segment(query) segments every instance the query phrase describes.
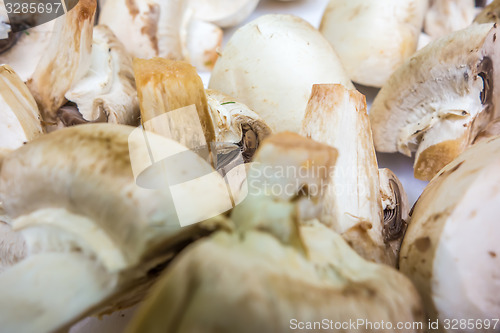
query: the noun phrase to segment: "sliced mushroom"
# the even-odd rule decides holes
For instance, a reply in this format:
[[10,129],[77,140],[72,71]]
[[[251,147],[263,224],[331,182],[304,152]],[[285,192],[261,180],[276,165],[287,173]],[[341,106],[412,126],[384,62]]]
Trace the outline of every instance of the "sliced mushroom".
[[[65,328],[83,316],[130,306],[139,300],[147,288],[175,255],[191,242],[227,224],[222,217],[181,227],[181,219],[186,215],[198,214],[196,222],[208,219],[231,207],[224,179],[215,171],[200,180],[192,176],[213,168],[194,153],[173,141],[137,128],[111,124],[90,124],[63,129],[46,135],[5,156],[0,169],[0,200],[11,221],[5,221],[19,237],[16,245],[0,249],[2,262],[19,254],[18,247],[25,246],[25,257],[16,261],[0,275],[0,321],[2,330],[13,332],[50,332]],[[154,189],[138,186],[142,171],[148,171],[152,163],[151,156],[160,161],[182,155],[184,164],[167,164],[167,174],[156,174]],[[192,209],[193,202],[198,209]]]
[[[358,253],[366,259],[395,266],[399,245],[403,234],[394,230],[403,228],[405,216],[400,211],[402,205],[407,205],[404,191],[394,175],[387,179],[385,171],[383,178],[379,180],[379,173],[368,115],[367,116],[365,96],[355,90],[349,90],[340,85],[323,84],[313,86],[312,93],[306,111],[301,134],[339,149],[339,155],[325,198],[321,221],[343,236]],[[394,216],[388,217],[389,211],[394,211]]]
[[147,60],[135,58],[134,63],[134,69],[141,113],[141,120],[145,129],[165,136],[179,142],[189,148],[207,147],[211,142],[215,142],[215,134],[214,127],[208,107],[207,100],[203,84],[195,68],[186,62],[169,60],[162,58],[155,58]]
[[478,24],[487,23],[500,23],[500,0],[496,0],[492,2],[487,6],[478,14],[474,20],[475,23],[480,23]]
[[[280,133],[264,141],[257,154],[250,178],[257,183],[247,199],[235,208],[231,217],[237,228],[232,232],[218,232],[211,237],[196,243],[172,264],[141,306],[127,332],[155,332],[162,331],[174,333],[199,331],[208,332],[286,332],[299,322],[319,322],[327,318],[328,323],[356,321],[361,313],[367,321],[397,322],[401,321],[422,322],[423,313],[418,296],[412,285],[403,275],[388,267],[367,262],[357,255],[339,235],[313,219],[304,224],[304,203],[311,206],[322,197],[303,189],[319,184],[326,185],[328,173],[318,173],[300,177],[298,187],[291,175],[282,176],[269,171],[301,166],[311,171],[313,167],[329,169],[335,163],[335,149],[291,133]],[[266,187],[278,184],[290,184],[289,193],[275,194]],[[304,329],[313,330],[304,324]]]
[[28,88],[10,66],[6,65],[0,65],[0,120],[0,149],[13,150],[20,147],[25,143],[43,134],[43,130],[41,121],[41,117],[35,101]]
[[254,10],[259,2],[259,0],[190,0],[190,5],[196,18],[212,23],[220,27],[225,28],[235,26],[243,22]]
[[[103,6],[99,19],[99,23],[108,25],[118,38],[122,41],[126,48],[134,57],[145,58],[162,57],[174,60],[193,60],[195,66],[201,69],[208,69],[212,67],[216,56],[216,50],[222,43],[222,31],[217,27],[209,23],[193,22],[193,14],[189,6],[189,0],[150,0],[146,1],[132,0],[108,0]],[[203,43],[196,43],[196,41],[203,41]]]
[[452,327],[445,326],[444,319],[459,320],[466,318],[472,322],[489,320],[489,325],[475,326],[460,329],[465,332],[490,332],[498,330],[493,324],[500,312],[499,298],[500,292],[500,227],[498,223],[500,196],[498,186],[500,179],[498,171],[500,167],[500,136],[474,145],[441,170],[425,189],[414,208],[409,226],[403,241],[400,258],[400,270],[411,278],[421,295],[428,315],[433,323],[439,318],[439,332],[453,332]]
[[371,107],[370,114],[376,150],[382,152],[399,152],[409,156],[415,151],[414,175],[418,179],[429,180],[445,165],[451,161],[469,145],[494,116],[499,104],[500,86],[495,83],[495,73],[499,56],[497,36],[499,29],[491,24],[474,25],[431,43],[413,56],[392,75],[376,97]]
[[80,79],[86,74],[91,62],[92,30],[96,5],[96,0],[79,0],[77,5],[65,15],[56,20],[53,33],[49,44],[27,84],[38,104],[44,120],[55,124],[58,110],[66,101],[64,96],[74,83]]
[[256,150],[260,144],[271,132],[270,128],[266,124],[259,116],[245,105],[236,101],[231,97],[214,90],[206,90],[209,109],[215,129],[215,138],[217,142],[228,143],[235,143],[240,147],[244,161],[247,162],[251,161]]
[[367,2],[363,0],[330,0],[325,10],[320,26],[320,30],[336,51],[345,67],[349,76],[353,81],[368,86],[381,87],[393,72],[409,57],[416,51],[420,33],[422,29],[424,16],[428,5],[428,0],[380,0]]
[[315,28],[300,18],[288,15],[265,15],[238,29],[227,44],[215,66],[209,84],[209,89],[215,89],[235,98],[248,106],[263,118],[274,132],[288,130],[298,133],[313,83],[341,83],[349,87],[353,87],[333,49],[328,42]]
[[65,97],[69,102],[73,103],[76,107],[70,105],[64,106],[58,111],[58,121],[62,122],[63,126],[94,121],[133,125],[138,125],[140,115],[131,57],[120,42],[107,26],[103,25],[93,27],[93,38],[91,60],[91,65],[84,77],[73,83],[72,87],[66,92]]
[[431,0],[429,9],[427,12],[425,19],[424,31],[433,38],[437,38],[445,36],[451,33],[468,27],[473,21],[476,14],[475,4],[475,0]]

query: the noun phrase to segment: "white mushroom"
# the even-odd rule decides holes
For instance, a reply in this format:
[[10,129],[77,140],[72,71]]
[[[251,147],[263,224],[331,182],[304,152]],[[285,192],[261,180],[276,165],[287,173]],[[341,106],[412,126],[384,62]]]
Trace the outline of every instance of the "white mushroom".
[[[182,143],[189,148],[207,152],[213,148],[214,143],[229,144],[233,143],[234,148],[240,147],[244,160],[249,161],[262,139],[269,134],[270,130],[263,120],[246,106],[223,94],[215,91],[205,92],[202,82],[194,67],[187,63],[158,58],[148,60],[134,59],[134,66],[138,92],[141,108],[142,121],[146,129],[168,137]],[[219,145],[221,149],[228,148],[223,145]]]
[[428,4],[428,0],[379,0],[375,1],[353,0],[330,0],[325,10],[320,26],[320,30],[329,41],[339,56],[349,76],[353,81],[368,86],[381,87],[393,72],[410,56],[416,51],[426,9]]
[[96,4],[96,0],[79,0],[77,5],[65,15],[56,20],[53,33],[49,44],[27,84],[38,104],[44,120],[55,124],[57,111],[66,101],[64,96],[74,83],[80,79],[86,74],[91,62],[92,32]]
[[415,151],[414,173],[416,178],[430,180],[441,168],[452,160],[467,147],[494,116],[500,104],[500,86],[495,81],[495,73],[498,67],[499,51],[497,36],[499,28],[490,24],[477,24],[432,42],[409,59],[388,80],[374,100],[370,111],[375,147],[380,152],[400,152],[409,156]]
[[285,130],[299,132],[312,85],[316,83],[341,83],[348,87],[353,87],[333,49],[328,42],[315,28],[300,18],[288,15],[265,15],[247,24],[235,32],[223,51],[214,68],[209,85],[209,89],[215,89],[235,98],[248,106],[263,118],[273,131],[279,132]]
[[234,26],[239,24],[242,22],[252,13],[259,2],[259,0],[188,0],[196,18],[216,25],[223,28]]
[[476,14],[475,5],[475,0],[430,0],[430,6],[425,18],[424,31],[429,35],[434,38],[442,37],[451,33],[465,28],[471,24]]
[[[0,237],[0,260],[10,265],[0,276],[0,323],[3,330],[10,332],[50,332],[63,329],[83,316],[130,306],[136,303],[164,266],[190,242],[209,233],[224,222],[221,217],[204,223],[192,224],[217,215],[232,207],[223,178],[195,153],[173,141],[138,128],[111,124],[88,124],[55,131],[27,144],[2,158],[0,173],[0,200],[9,219],[5,221],[20,238],[5,249],[4,237]],[[138,185],[148,174],[156,183],[154,187],[146,188]],[[163,163],[163,173],[155,175],[154,158]],[[191,209],[194,203],[198,209]]]
[[[500,226],[498,222],[500,197],[499,187],[500,179],[500,136],[477,144],[468,149],[440,171],[427,186],[414,208],[409,226],[403,241],[400,257],[400,270],[413,280],[423,299],[426,311],[432,323],[439,319],[440,325],[432,328],[444,332],[453,332],[453,320],[458,320],[460,331],[467,332],[489,332],[498,331],[498,318],[500,311],[499,297],[500,293]],[[466,326],[462,323],[466,319]]]
[[[222,31],[212,24],[195,21],[193,23],[193,13],[189,6],[189,0],[108,0],[103,6],[99,18],[99,23],[108,25],[115,34],[123,43],[128,51],[135,57],[143,58],[162,57],[174,60],[192,60],[197,67],[205,70],[211,68],[215,62],[216,50],[222,42]],[[202,45],[196,41],[203,41]]]
[[9,65],[0,65],[0,120],[0,149],[13,150],[20,147],[25,143],[43,134],[43,130],[41,122],[41,116],[38,110],[36,103],[29,90],[21,79],[17,75]]
[[132,65],[132,58],[126,51],[122,43],[116,38],[108,27],[104,25],[98,25],[93,28],[93,38],[91,60],[91,64],[84,77],[73,83],[72,87],[66,92],[65,97],[75,107],[67,106],[63,107],[58,111],[57,119],[63,127],[97,120],[112,123],[135,125],[139,124],[139,108]]
[[[304,210],[321,201],[321,195],[307,191],[316,185],[324,188],[329,173],[312,173],[315,167],[328,169],[333,166],[336,154],[334,148],[305,139],[294,133],[280,133],[266,140],[258,151],[255,164],[250,172],[250,179],[258,183],[243,203],[235,208],[231,216],[237,228],[231,232],[220,232],[195,244],[176,260],[156,285],[140,308],[127,332],[131,333],[168,332],[172,333],[191,332],[283,332],[299,328],[309,331],[319,330],[318,323],[325,329],[336,330],[335,324],[358,320],[361,313],[366,321],[389,322],[410,321],[422,326],[423,312],[416,290],[403,275],[388,267],[367,262],[357,255],[339,235],[315,220],[305,221]],[[310,171],[308,176],[295,177],[271,172],[301,166]],[[273,184],[290,184],[288,193],[274,194],[269,187]]]
[[355,90],[349,90],[340,85],[313,85],[312,93],[306,111],[301,134],[338,149],[339,155],[335,168],[332,173],[329,186],[325,196],[321,221],[343,236],[358,253],[366,259],[395,266],[400,243],[406,227],[404,209],[407,205],[404,191],[394,175],[386,171],[380,172],[383,177],[379,178],[379,173],[368,115],[367,116],[365,97]]

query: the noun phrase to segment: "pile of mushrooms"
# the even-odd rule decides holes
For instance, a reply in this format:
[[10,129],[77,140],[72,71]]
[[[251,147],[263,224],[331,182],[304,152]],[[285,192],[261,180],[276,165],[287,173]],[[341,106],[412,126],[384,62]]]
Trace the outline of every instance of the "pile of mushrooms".
[[[401,322],[409,333],[433,330],[452,332],[455,319],[461,331],[498,331],[500,311],[499,228],[496,224],[500,199],[500,101],[498,28],[500,0],[490,3],[468,0],[390,0],[368,1],[329,0],[318,29],[297,16],[276,14],[262,16],[240,27],[222,49],[222,29],[242,24],[258,5],[258,0],[81,0],[63,16],[21,34],[13,32],[0,5],[0,86],[0,332],[63,332],[86,316],[101,316],[138,304],[138,309],[126,332],[284,332],[295,328],[338,329],[351,322],[391,323],[382,329],[389,332],[402,332]],[[379,168],[376,151],[414,155],[414,178],[430,181],[411,211],[403,184],[389,168]],[[354,82],[380,89],[370,106]],[[213,70],[206,90],[198,71]],[[28,60],[25,48],[45,49]]]

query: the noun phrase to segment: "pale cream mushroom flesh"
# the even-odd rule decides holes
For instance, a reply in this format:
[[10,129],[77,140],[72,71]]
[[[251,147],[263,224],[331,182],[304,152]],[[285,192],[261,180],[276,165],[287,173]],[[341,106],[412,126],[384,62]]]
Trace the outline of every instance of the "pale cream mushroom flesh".
[[72,84],[71,88],[64,95],[68,102],[57,111],[57,120],[59,127],[63,127],[81,124],[89,122],[105,122],[130,125],[138,125],[140,115],[132,63],[132,58],[127,52],[122,44],[106,25],[98,25],[93,28],[93,40],[90,66],[83,77]]
[[354,82],[373,87],[381,87],[393,72],[409,57],[416,51],[425,13],[428,5],[428,0],[379,0],[375,1],[353,0],[330,0],[324,12],[319,30],[329,41],[339,56],[349,76]]
[[497,186],[500,182],[500,137],[496,136],[483,141],[468,149],[440,171],[427,186],[414,208],[409,226],[403,241],[400,257],[400,270],[412,280],[422,296],[427,314],[434,323],[439,318],[439,332],[453,332],[452,326],[446,324],[445,319],[469,320],[475,323],[479,320],[486,325],[461,326],[461,332],[487,332],[498,331],[498,327],[492,329],[500,311],[500,304],[497,299],[500,294],[500,225],[498,224],[500,193]]
[[237,30],[226,45],[214,68],[209,84],[209,88],[218,90],[247,105],[260,116],[276,132],[286,130],[299,132],[312,85],[316,83],[340,83],[348,87],[353,87],[341,63],[332,47],[319,31],[302,19],[291,15],[264,15]]
[[169,261],[190,242],[206,235],[225,223],[222,217],[182,228],[179,221],[182,212],[192,212],[190,197],[206,193],[205,204],[197,207],[205,213],[200,220],[207,219],[226,207],[222,199],[227,195],[226,183],[215,171],[207,181],[197,183],[198,188],[193,189],[183,183],[179,184],[184,190],[175,192],[158,174],[156,188],[145,188],[137,185],[138,174],[151,166],[150,153],[157,157],[168,157],[183,154],[186,164],[169,169],[168,179],[176,180],[185,179],[185,173],[213,169],[196,154],[172,140],[133,127],[111,124],[88,124],[63,129],[43,136],[6,155],[1,155],[0,186],[1,216],[9,216],[0,225],[1,230],[7,229],[7,235],[0,236],[0,258],[4,271],[0,276],[0,321],[2,329],[9,332],[50,332],[64,329],[82,317],[93,314],[110,312],[136,303]]
[[399,152],[409,156],[415,152],[414,174],[417,179],[429,180],[444,166],[450,162],[471,144],[479,132],[483,130],[493,118],[498,117],[500,97],[500,85],[495,82],[496,73],[500,56],[497,36],[499,28],[490,24],[475,24],[467,28],[432,42],[412,56],[392,75],[377,95],[370,110],[370,118],[372,126],[375,148],[380,152]]
[[400,183],[391,171],[384,169],[379,172],[366,105],[365,96],[355,90],[349,90],[341,85],[323,84],[313,86],[312,93],[308,103],[302,127],[302,134],[315,140],[329,145],[338,149],[339,155],[335,168],[332,172],[320,220],[333,230],[341,234],[360,255],[369,260],[396,266],[400,243],[404,233],[408,216],[408,205],[406,195]]
[[[327,183],[328,173],[311,173],[299,178],[267,171],[293,167],[304,167],[310,171],[315,167],[328,169],[334,166],[336,154],[334,148],[304,138],[294,133],[285,132],[269,137],[258,150],[249,178],[258,184],[243,203],[234,208],[231,218],[236,226],[232,232],[219,232],[187,249],[172,265],[154,288],[141,306],[127,331],[129,333],[167,332],[174,333],[202,331],[207,332],[284,332],[290,330],[294,318],[302,322],[315,322],[327,318],[335,323],[356,320],[362,314],[368,321],[415,322],[422,324],[423,312],[418,295],[411,283],[401,274],[386,266],[367,262],[355,253],[340,236],[316,220],[318,213],[314,206],[321,203],[322,189]],[[290,185],[287,192],[273,194],[269,186]],[[307,191],[317,185],[319,193]]]
[[445,36],[451,33],[468,27],[473,21],[476,14],[475,0],[430,0],[430,6],[425,18],[424,31],[433,38],[437,38]]

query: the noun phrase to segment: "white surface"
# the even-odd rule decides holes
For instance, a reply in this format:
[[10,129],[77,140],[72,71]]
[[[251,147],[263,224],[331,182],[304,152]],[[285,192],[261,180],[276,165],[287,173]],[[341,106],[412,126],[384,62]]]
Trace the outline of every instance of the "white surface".
[[[321,19],[322,14],[329,0],[299,0],[287,2],[282,2],[274,0],[262,0],[256,10],[245,23],[250,21],[261,15],[270,13],[293,14],[301,17],[311,23],[313,26],[318,27]],[[413,178],[413,160],[400,154],[377,154],[380,168],[389,168],[399,177],[408,195],[410,206],[415,202],[427,183]],[[85,319],[73,327],[69,333],[117,333],[123,331],[135,310],[135,308],[122,311],[118,311],[111,315],[99,319],[94,317]],[[361,86],[357,86],[358,90],[366,95],[369,106],[377,92],[376,89]],[[236,28],[225,29],[224,43],[226,43]],[[207,87],[210,75],[209,73],[199,73]]]

